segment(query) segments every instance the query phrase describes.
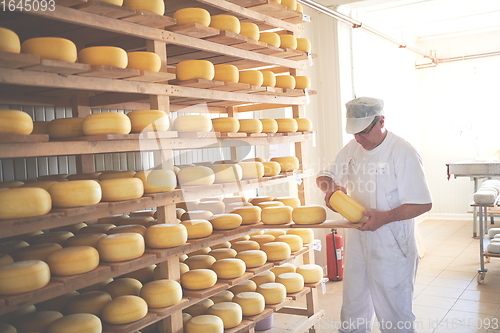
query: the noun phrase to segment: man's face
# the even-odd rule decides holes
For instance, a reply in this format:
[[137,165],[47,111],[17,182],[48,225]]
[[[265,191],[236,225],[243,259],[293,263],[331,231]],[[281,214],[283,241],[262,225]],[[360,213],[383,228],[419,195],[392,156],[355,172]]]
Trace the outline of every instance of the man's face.
[[373,122],[364,130],[355,134],[354,135],[356,142],[362,146],[366,150],[371,150],[377,147],[382,142],[385,137],[384,120],[384,116],[378,117],[380,118],[375,118]]

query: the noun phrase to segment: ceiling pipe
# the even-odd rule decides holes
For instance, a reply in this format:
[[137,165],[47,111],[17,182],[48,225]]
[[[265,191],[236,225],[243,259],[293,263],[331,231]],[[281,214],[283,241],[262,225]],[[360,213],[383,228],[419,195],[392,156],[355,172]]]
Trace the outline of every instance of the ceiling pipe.
[[[500,51],[495,51],[497,52],[493,52],[478,54],[471,55],[461,56],[446,58],[439,58],[439,63],[446,63],[460,61],[476,59],[490,57],[496,56],[500,56]],[[422,64],[416,65],[416,69],[421,69],[434,67],[437,65],[433,63],[428,63],[426,64]]]

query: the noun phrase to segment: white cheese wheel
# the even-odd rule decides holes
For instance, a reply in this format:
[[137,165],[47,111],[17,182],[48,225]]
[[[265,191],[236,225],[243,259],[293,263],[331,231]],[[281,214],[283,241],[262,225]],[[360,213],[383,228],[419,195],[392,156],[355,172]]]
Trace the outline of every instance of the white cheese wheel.
[[254,23],[248,22],[240,22],[240,34],[245,36],[253,40],[258,41],[260,36],[260,31],[258,25]]
[[309,205],[305,206],[295,207],[292,213],[292,217],[293,221],[297,224],[318,224],[324,222],[326,219],[326,210],[324,206],[318,205]]
[[233,117],[223,117],[221,118],[215,118],[211,120],[212,122],[213,129],[215,132],[230,133],[235,133],[239,131],[240,125],[240,124],[237,118]]
[[297,132],[298,131],[302,131],[300,132],[308,131],[312,131],[313,127],[312,122],[309,118],[295,118],[297,122],[298,126]]
[[264,119],[260,119],[260,121],[262,124],[262,133],[276,133],[278,130],[278,124],[276,120],[271,118],[262,118]]
[[130,118],[125,115],[126,114],[115,112],[105,112],[101,113],[97,113],[86,116],[82,124],[82,130],[85,135],[116,134],[129,134],[131,130],[131,125]]
[[165,11],[165,5],[163,0],[146,0],[148,1],[140,0],[123,0],[123,6],[139,10],[143,10],[148,11],[154,13],[158,15],[164,15]]
[[231,248],[235,250],[236,252],[240,252],[250,250],[259,250],[260,248],[260,246],[258,242],[250,240],[243,240],[233,243]]
[[283,202],[279,201],[264,201],[266,202],[261,202],[257,205],[262,209],[269,207],[274,207],[285,206],[285,204]]
[[273,200],[283,202],[285,206],[289,206],[295,209],[295,208],[300,206],[301,205],[300,200],[299,198],[292,196],[284,196],[282,197],[278,197]]
[[247,267],[244,261],[238,258],[227,258],[225,259],[218,260],[213,263],[211,269],[217,274],[218,278],[223,279],[233,279],[242,276],[245,272]]
[[167,113],[163,111],[159,110],[137,110],[125,114],[130,118],[131,124],[131,133],[140,133],[143,131],[167,131],[170,126],[170,120]]
[[486,250],[487,252],[500,254],[500,243],[496,242],[492,242],[488,244]]
[[276,77],[275,73],[269,70],[261,70],[264,80],[262,86],[269,87],[275,87],[276,83]]
[[[9,264],[13,263],[14,261],[13,257],[7,254],[0,254],[0,267]],[[235,250],[235,254],[236,256],[236,252]],[[38,259],[36,260],[40,260],[42,259]],[[20,260],[15,260],[18,261]]]
[[102,192],[101,187],[97,181],[91,180],[74,180],[76,181],[58,182],[52,185],[48,190],[51,197],[53,207],[60,208],[78,207],[98,204],[102,197]]
[[275,238],[275,242],[284,242],[290,245],[290,248],[292,252],[300,251],[303,247],[303,242],[301,237],[297,235],[289,234],[285,234],[287,235],[282,235]]
[[200,166],[195,166],[191,167],[181,168],[177,174],[178,181],[180,186],[193,185],[201,186],[208,185],[212,185],[215,181],[215,175],[212,169],[208,167]]
[[280,38],[278,34],[274,32],[261,32],[259,37],[259,41],[266,43],[271,46],[275,47],[279,47],[281,42]]
[[188,234],[188,239],[194,239],[207,237],[212,234],[213,230],[213,226],[212,225],[208,220],[198,219],[192,219],[194,220],[190,220],[182,221],[181,224],[185,226],[187,230]]
[[198,255],[194,255],[190,256],[186,259],[184,261],[185,264],[188,265],[190,270],[199,269],[210,269],[212,265],[216,262],[216,259],[210,255],[206,254],[200,254]]
[[240,124],[238,132],[243,133],[261,133],[263,129],[262,122],[258,119],[239,119],[239,124]]
[[141,319],[145,317],[148,311],[148,306],[145,300],[137,296],[129,295],[124,296],[120,296],[107,303],[103,310],[102,314],[102,318],[106,323],[113,324],[125,324],[133,322]]
[[311,81],[309,77],[307,76],[295,76],[295,78],[296,84],[295,89],[310,89],[311,87]]
[[7,52],[16,53],[20,53],[21,49],[21,45],[20,40],[17,34],[13,31],[9,29],[5,28],[0,28],[0,51]]
[[118,262],[130,260],[138,258],[144,254],[145,246],[144,238],[142,235],[135,233],[121,233],[119,234],[109,235],[100,239],[97,243],[97,247],[101,260],[108,262]]
[[53,322],[64,317],[61,313],[57,311],[38,311],[33,313],[29,313],[21,316],[14,321],[14,325],[18,331],[22,333],[35,332],[46,332],[48,326]]
[[265,308],[265,301],[264,296],[259,293],[255,292],[242,292],[234,295],[233,301],[241,306],[243,316],[253,316],[259,314],[263,312]]
[[278,118],[280,119],[276,119],[278,126],[278,132],[295,132],[298,130],[298,126],[297,121],[295,118]]
[[51,209],[52,205],[50,194],[45,190],[41,188],[14,188],[4,191],[0,191],[0,220],[5,219],[24,218],[48,214]]
[[38,260],[29,260],[27,261],[20,261],[5,265],[0,267],[0,295],[7,295],[18,294],[33,291],[44,287],[50,282],[50,268],[45,262]]
[[287,7],[292,10],[296,10],[297,8],[297,1],[295,0],[281,0],[281,4]]
[[215,258],[217,260],[219,260],[229,258],[233,258],[236,256],[237,252],[235,249],[231,248],[217,248],[219,249],[214,249],[209,252],[208,254]]
[[222,14],[220,15],[215,15],[211,16],[210,27],[220,30],[233,32],[239,34],[241,29],[240,23],[239,19],[235,16],[231,15]]
[[210,23],[211,19],[210,13],[206,10],[202,8],[183,8],[178,10],[173,14],[173,18],[177,20],[176,24],[178,25],[191,24],[196,23],[208,27]]
[[102,290],[110,295],[113,299],[121,296],[130,295],[139,296],[141,288],[144,286],[138,279],[128,277],[124,277],[120,278],[114,280],[106,285]]
[[102,190],[102,201],[117,201],[137,199],[141,197],[144,193],[144,186],[142,181],[138,178],[119,178],[117,179],[108,179],[100,181],[100,185]]
[[206,289],[214,286],[217,281],[217,274],[213,271],[209,269],[198,269],[194,270],[191,270],[183,274],[180,279],[182,287],[188,289],[193,290],[197,290]]
[[64,276],[82,274],[94,270],[99,264],[99,253],[94,247],[88,246],[76,246],[74,247],[70,247],[54,251],[47,256],[46,261],[50,268],[51,274],[55,275]]
[[253,268],[261,266],[265,264],[267,260],[267,256],[265,252],[260,250],[246,250],[239,252],[236,256],[236,258],[240,259],[245,262],[247,268]]
[[206,210],[211,212],[214,214],[223,214],[225,210],[225,205],[222,201],[218,200],[211,200],[209,201],[203,201],[198,204],[197,207],[200,210]]
[[224,325],[224,329],[232,328],[238,326],[242,322],[243,314],[242,308],[239,304],[229,301],[227,302],[222,302],[212,305],[207,311],[207,315],[214,315],[222,319]]
[[261,245],[261,250],[263,250],[267,255],[268,260],[271,261],[275,261],[282,260],[286,259],[291,256],[291,249],[289,244],[284,242],[270,242]]
[[230,287],[229,291],[230,291],[235,295],[242,292],[255,292],[255,291],[257,287],[256,283],[252,280],[248,280],[241,282],[234,286]]
[[231,302],[234,295],[231,291],[227,290],[225,290],[209,298],[213,301],[214,304],[216,304],[224,302]]
[[215,183],[237,182],[241,180],[243,176],[241,166],[237,164],[215,164],[209,166],[213,171],[215,175]]
[[77,314],[72,314],[68,315],[56,320],[49,325],[46,330],[46,333],[79,333],[83,332],[88,333],[102,333],[102,324],[100,319],[95,315],[87,313],[79,313]]
[[259,245],[260,247],[263,244],[274,241],[275,238],[276,237],[270,234],[261,234],[259,235],[252,235],[250,238],[250,240],[257,242]]
[[176,66],[176,78],[181,81],[197,79],[213,80],[215,75],[215,71],[214,66],[210,61],[204,60],[186,60],[179,62]]
[[67,138],[72,137],[78,137],[84,135],[83,130],[83,125],[84,117],[73,117],[71,118],[62,118],[51,120],[47,125],[47,131],[51,139]]
[[212,223],[214,231],[215,230],[229,230],[238,228],[242,223],[242,217],[237,214],[226,213],[222,214],[216,214],[209,218],[209,222]]
[[300,165],[298,158],[295,156],[286,156],[284,157],[275,157],[271,158],[271,161],[275,161],[279,163],[281,166],[281,170],[285,172],[288,172],[293,171],[299,169]]
[[272,282],[260,284],[257,288],[256,292],[257,292],[263,295],[265,300],[265,304],[277,304],[282,302],[286,299],[287,291],[284,285],[280,283]]
[[25,40],[21,45],[21,52],[25,53],[38,55],[41,59],[64,61],[74,63],[77,59],[77,47],[72,41],[64,38],[54,37],[39,37]]
[[243,172],[243,176],[242,179],[251,179],[262,178],[264,175],[264,166],[262,162],[239,162],[241,163],[237,163],[241,166]]
[[192,318],[187,322],[184,328],[184,333],[197,333],[201,332],[208,333],[224,333],[224,324],[222,319],[217,316],[213,315],[200,315]]
[[287,292],[287,294],[291,293],[295,293],[301,291],[304,287],[304,278],[301,274],[297,273],[283,273],[276,277],[276,282],[283,284],[286,288]]
[[177,183],[177,178],[173,170],[147,170],[145,171],[137,171],[133,177],[138,178],[143,182],[144,193],[150,194],[151,193],[156,193],[175,190]]
[[242,218],[242,225],[246,225],[259,223],[261,220],[261,208],[257,206],[246,206],[242,207],[239,207],[233,210],[232,213],[240,215]]
[[181,224],[175,224],[165,223],[163,224],[159,224],[148,227],[144,236],[145,240],[147,246],[151,248],[170,248],[182,245],[186,243],[188,238],[188,231],[185,225]]
[[72,297],[65,303],[64,309],[67,314],[71,314],[84,313],[93,314],[97,316],[100,316],[105,305],[113,299],[110,294],[106,292],[102,291],[91,291],[89,292],[82,293]]
[[262,86],[264,79],[262,72],[258,70],[247,70],[243,71],[239,71],[239,81],[237,82],[242,83],[249,84],[253,86]]
[[[45,261],[48,255],[54,251],[62,249],[62,245],[55,243],[44,243],[40,244],[36,244],[20,248],[13,252],[12,255],[16,261],[35,260],[40,260]],[[1,263],[1,257],[0,260]]]
[[276,87],[287,89],[295,89],[296,85],[296,82],[294,77],[290,75],[279,75],[277,76],[276,77]]
[[79,51],[78,56],[78,61],[82,63],[87,64],[94,66],[107,66],[121,68],[126,68],[128,64],[128,59],[127,52],[123,49],[119,47],[111,46],[93,46],[91,47],[86,47]]
[[313,242],[314,240],[314,233],[312,229],[304,228],[292,228],[288,230],[287,229],[287,234],[292,234],[300,236],[302,239],[304,244],[308,244]]
[[188,211],[182,214],[180,218],[181,221],[189,220],[198,219],[208,220],[213,214],[211,211],[207,210],[194,210],[192,211]]
[[305,38],[297,38],[297,50],[303,51],[306,52],[311,52],[311,43],[309,39]]
[[284,224],[292,222],[292,214],[293,208],[286,206],[275,206],[273,207],[268,207],[263,209],[261,215],[262,222],[265,224]]
[[305,264],[297,267],[296,272],[302,275],[304,279],[304,283],[316,283],[322,280],[323,276],[323,270],[321,266],[316,264]]
[[291,263],[285,263],[283,264],[278,266],[274,266],[271,270],[275,275],[276,276],[278,276],[283,273],[295,273],[296,271],[296,266]]
[[229,64],[217,64],[215,65],[214,66],[215,74],[213,80],[218,81],[227,82],[231,82],[235,83],[239,82],[239,71],[237,67],[233,65]]
[[144,299],[150,308],[160,308],[170,306],[179,303],[182,299],[182,290],[181,286],[177,281],[165,279],[161,279],[146,283],[142,288],[140,292],[140,297]]
[[281,48],[292,49],[296,49],[297,47],[297,40],[295,36],[293,35],[285,34],[281,34],[279,35],[280,39],[280,46]]

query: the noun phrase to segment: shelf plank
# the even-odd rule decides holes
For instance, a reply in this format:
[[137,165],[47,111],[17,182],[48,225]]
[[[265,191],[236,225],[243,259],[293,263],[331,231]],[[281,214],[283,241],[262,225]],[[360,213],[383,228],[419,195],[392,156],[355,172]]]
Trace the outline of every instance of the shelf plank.
[[229,279],[218,279],[218,283],[222,283],[227,285],[229,286],[233,286],[238,284],[249,279],[254,276],[254,274],[250,272],[246,272],[241,276],[237,278]]
[[91,66],[87,64],[79,63],[72,63],[64,61],[51,60],[47,59],[41,59],[40,63],[35,65],[24,67],[24,69],[29,70],[43,72],[55,73],[59,74],[68,75],[78,74],[88,72],[91,70]]
[[10,309],[21,308],[32,304],[50,299],[56,297],[60,295],[64,292],[65,288],[63,283],[58,282],[50,282],[44,287],[34,291],[20,294],[12,295],[7,295],[1,296],[5,306],[0,308],[0,315],[7,313],[11,311]]
[[204,39],[215,43],[226,45],[228,45],[233,46],[231,45],[246,43],[248,39],[246,36],[236,33],[229,31],[220,31],[218,35],[207,37]]
[[100,265],[95,269],[93,271],[82,274],[70,276],[53,276],[51,281],[63,284],[67,289],[74,290],[80,289],[93,284],[103,281],[112,277],[111,268],[108,266],[104,266]]
[[87,0],[55,0],[56,5],[70,7],[83,4],[87,2]]
[[139,10],[135,9],[135,14],[122,18],[123,21],[125,21],[138,24],[155,28],[161,29],[172,26],[176,24],[176,20],[172,18],[167,16],[161,15],[143,10]]
[[171,306],[162,308],[149,308],[149,312],[151,312],[155,314],[159,317],[166,317],[178,311],[180,311],[186,308],[191,305],[192,301],[188,299],[184,298],[180,301],[180,302]]
[[156,256],[152,254],[145,254],[138,258],[122,262],[101,262],[101,266],[108,266],[114,274],[120,275],[132,272],[137,270],[157,263]]
[[120,325],[116,324],[110,324],[103,322],[103,332],[116,333],[127,333],[134,332],[152,324],[157,321],[157,315],[154,313],[148,312],[145,317],[132,323],[124,324]]
[[259,314],[252,316],[243,316],[243,319],[255,322],[257,322],[268,317],[274,313],[273,309],[267,308],[265,308],[264,311]]
[[222,291],[226,290],[228,287],[228,285],[224,283],[216,283],[214,286],[206,289],[198,290],[191,290],[183,289],[183,295],[186,297],[200,299],[204,299],[213,296]]
[[12,133],[0,133],[0,143],[13,143],[34,142],[48,142],[49,138],[47,134],[32,134],[28,135]]
[[162,72],[156,72],[140,70],[138,76],[133,76],[125,78],[123,79],[127,80],[145,82],[152,82],[157,83],[162,82],[166,82],[170,80],[174,80],[176,77],[176,75],[172,73]]
[[77,6],[75,8],[81,11],[94,14],[105,16],[109,18],[113,18],[117,19],[134,15],[135,11],[134,9],[122,6],[118,6],[107,2],[95,1],[90,1]]
[[184,35],[196,38],[204,38],[218,35],[220,31],[214,28],[205,26],[197,23],[189,23],[191,24],[176,25],[169,28],[170,31],[178,33]]
[[91,70],[86,72],[80,73],[77,75],[83,76],[112,79],[120,79],[140,76],[141,74],[139,70],[124,68],[119,68],[115,67],[98,65],[93,65],[95,66],[91,66]]
[[38,55],[22,53],[15,53],[0,51],[0,67],[9,68],[22,68],[36,65],[40,64],[41,60]]
[[303,289],[297,292],[293,293],[287,293],[287,297],[289,297],[293,300],[296,300],[301,298],[310,292],[311,292],[311,288],[307,287],[304,287]]
[[254,275],[258,275],[270,269],[275,266],[275,264],[271,262],[269,262],[261,266],[252,268],[247,268],[247,270],[246,271],[253,274]]

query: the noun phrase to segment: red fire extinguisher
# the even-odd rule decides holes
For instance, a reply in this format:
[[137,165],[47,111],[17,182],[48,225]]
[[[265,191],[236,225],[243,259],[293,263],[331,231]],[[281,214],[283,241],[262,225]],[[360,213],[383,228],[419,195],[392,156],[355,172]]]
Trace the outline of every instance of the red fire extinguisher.
[[342,235],[338,234],[336,229],[332,229],[332,232],[326,236],[327,263],[327,273],[329,280],[342,280],[344,273],[344,250],[343,239]]

